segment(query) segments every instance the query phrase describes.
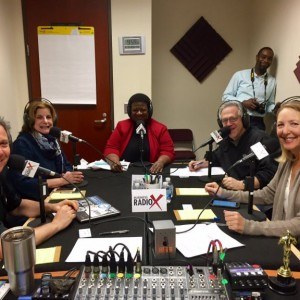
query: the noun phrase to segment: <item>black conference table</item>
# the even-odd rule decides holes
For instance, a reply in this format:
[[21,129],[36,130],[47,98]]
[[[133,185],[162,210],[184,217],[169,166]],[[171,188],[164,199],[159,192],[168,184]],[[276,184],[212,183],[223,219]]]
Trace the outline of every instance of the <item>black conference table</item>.
[[[36,266],[36,272],[66,270],[79,265],[72,263],[66,263],[65,261],[78,238],[78,229],[91,228],[92,237],[99,237],[99,232],[113,231],[115,230],[126,229],[130,232],[120,237],[137,236],[143,236],[144,246],[143,251],[149,250],[150,239],[147,244],[145,237],[145,228],[144,223],[135,219],[117,219],[127,217],[138,217],[144,219],[145,213],[131,213],[131,180],[132,174],[143,174],[143,168],[135,167],[129,167],[128,171],[123,173],[113,173],[109,171],[101,170],[94,171],[90,170],[85,171],[85,177],[88,181],[88,186],[84,188],[87,192],[86,196],[98,195],[122,212],[119,216],[103,219],[104,223],[95,225],[96,221],[81,224],[75,221],[66,229],[53,237],[39,246],[39,248],[43,248],[57,246],[62,246],[61,258],[59,263],[44,264]],[[278,244],[279,239],[275,237],[255,236],[247,236],[232,232],[225,225],[219,228],[246,246],[227,250],[226,259],[227,262],[247,262],[251,264],[259,264],[265,269],[278,269],[282,264],[283,249]],[[176,225],[181,224],[190,224],[193,222],[177,221],[173,211],[175,209],[182,209],[182,204],[192,204],[193,208],[201,208],[210,198],[203,199],[199,196],[175,196],[168,206],[168,212],[163,212],[147,213],[147,217],[150,221],[159,220],[172,220]],[[197,265],[205,265],[205,261],[200,256],[187,259],[178,251],[176,253],[176,258],[171,260],[156,260],[150,250],[146,258],[144,254],[144,264],[159,265],[182,265],[184,261]],[[198,177],[182,178],[172,176],[171,179],[175,187],[204,187],[204,183]],[[290,266],[293,271],[300,271],[300,262],[292,253],[291,258]],[[223,208],[219,208],[213,207],[215,214],[220,218],[220,222],[224,222],[223,213]],[[168,166],[163,173],[164,178],[170,175],[170,169]],[[178,167],[178,165],[174,165],[170,167]],[[38,218],[35,222],[39,222]]]
[[[92,237],[99,237],[100,232],[128,229],[130,232],[121,237],[138,236],[143,236],[143,254],[147,251],[148,255],[143,255],[143,261],[144,265],[186,265],[187,263],[199,266],[205,266],[207,261],[200,256],[186,259],[177,249],[175,258],[170,260],[168,259],[159,260],[155,259],[149,246],[151,243],[151,239],[147,241],[145,237],[145,228],[144,223],[135,219],[124,219],[124,217],[137,217],[145,219],[146,213],[131,213],[131,180],[132,174],[144,174],[144,169],[139,167],[129,167],[128,172],[118,173],[113,173],[109,171],[101,170],[84,170],[85,177],[88,181],[88,185],[84,188],[86,191],[86,196],[98,195],[122,212],[119,216],[103,219],[103,221],[110,221],[95,225],[95,220],[90,223],[80,223],[75,221],[67,228],[39,246],[38,248],[44,248],[56,246],[62,246],[60,261],[55,263],[36,265],[35,272],[43,272],[66,271],[74,267],[80,268],[81,263],[66,263],[65,261],[72,249],[78,238],[78,233],[79,229],[90,228],[92,233]],[[246,246],[227,250],[226,262],[247,262],[251,264],[260,264],[262,268],[276,270],[282,265],[283,248],[278,245],[278,238],[259,236],[245,236],[230,231],[225,225],[219,228]],[[204,204],[208,202],[211,198],[200,199],[200,196],[178,196],[175,194],[173,199],[168,206],[168,212],[163,212],[147,213],[147,217],[150,221],[159,220],[172,220],[175,225],[182,224],[190,224],[193,222],[177,222],[173,210],[182,208],[182,204],[192,204],[193,208],[202,208]],[[178,187],[182,188],[187,187],[203,187],[205,183],[202,182],[199,177],[181,178],[173,176],[171,178],[174,188]],[[300,271],[300,262],[292,253],[290,265],[292,271]],[[220,222],[224,222],[223,213],[223,208],[213,208],[216,215],[220,218]],[[166,168],[163,173],[163,177],[170,177],[170,167],[185,167],[177,164]],[[32,224],[34,226],[40,222],[37,218]],[[274,294],[271,299],[281,299],[282,295],[278,298]],[[99,245],[99,250],[108,250],[106,249],[101,249],[101,245]]]

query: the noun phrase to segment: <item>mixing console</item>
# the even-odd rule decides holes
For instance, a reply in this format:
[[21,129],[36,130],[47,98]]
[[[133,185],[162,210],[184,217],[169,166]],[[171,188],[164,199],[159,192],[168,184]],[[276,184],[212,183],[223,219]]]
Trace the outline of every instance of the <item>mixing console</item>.
[[72,293],[75,300],[84,299],[107,299],[105,300],[114,299],[140,299],[144,300],[153,299],[165,299],[178,300],[191,299],[229,300],[226,289],[222,282],[224,281],[220,274],[216,276],[210,267],[190,267],[190,268],[179,266],[143,266],[141,274],[137,273],[131,275],[117,274],[108,273],[108,274],[88,272],[83,269],[77,281],[77,285]]

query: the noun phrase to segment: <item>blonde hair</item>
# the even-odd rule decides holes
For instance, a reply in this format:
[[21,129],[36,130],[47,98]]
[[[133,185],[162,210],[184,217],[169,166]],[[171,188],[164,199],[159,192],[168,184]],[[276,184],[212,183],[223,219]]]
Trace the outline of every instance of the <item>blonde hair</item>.
[[[278,116],[283,109],[285,108],[289,108],[294,110],[300,113],[300,98],[298,99],[292,98],[294,99],[288,100],[291,98],[288,98],[288,99],[282,102],[276,114],[276,120],[278,120]],[[276,160],[279,162],[285,162],[288,160],[292,161],[296,159],[295,158],[291,151],[287,150],[283,147],[281,146],[282,153],[280,157]]]

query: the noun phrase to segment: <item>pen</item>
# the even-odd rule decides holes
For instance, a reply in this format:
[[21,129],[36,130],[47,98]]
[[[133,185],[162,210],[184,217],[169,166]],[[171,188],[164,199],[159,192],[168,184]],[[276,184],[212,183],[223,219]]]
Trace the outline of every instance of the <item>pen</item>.
[[197,165],[198,166],[204,163],[204,161],[200,161],[200,162],[194,164],[193,167],[194,169]]
[[203,222],[200,224],[210,225],[211,224],[215,224],[219,226],[227,226],[227,224],[225,223],[211,222]]
[[129,230],[117,230],[119,231],[115,231],[105,232],[99,233],[99,236],[109,235],[118,234],[124,234],[129,233]]

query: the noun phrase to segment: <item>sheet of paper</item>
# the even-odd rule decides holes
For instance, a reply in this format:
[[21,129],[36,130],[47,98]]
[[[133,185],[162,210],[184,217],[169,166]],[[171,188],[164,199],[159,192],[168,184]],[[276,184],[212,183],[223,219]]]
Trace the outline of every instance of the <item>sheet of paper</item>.
[[[65,262],[79,262],[83,263],[85,260],[86,252],[90,250],[91,251],[96,252],[100,250],[104,251],[108,251],[110,246],[114,247],[118,243],[122,243],[126,245],[129,249],[134,258],[138,247],[142,256],[142,237],[128,237],[124,238],[120,237],[117,238],[79,238],[75,244],[71,252],[67,258]],[[91,255],[91,260],[93,260],[93,255]]]
[[[211,240],[217,239],[221,241],[223,247],[228,249],[245,246],[239,242],[223,232],[215,223],[213,223],[208,225],[202,224],[197,225],[191,230],[185,233],[180,234],[176,234],[176,248],[187,258],[196,256],[201,255],[207,253],[208,246]],[[192,227],[194,225],[190,224],[191,225],[176,225],[176,233],[184,231]]]
[[205,191],[205,188],[176,188],[176,195],[184,196],[193,195],[202,196],[206,196],[210,195]]
[[83,170],[88,169],[88,162],[82,158],[80,161],[80,163],[81,164],[77,165],[77,169],[79,170]]
[[7,282],[3,280],[1,280],[0,283],[0,299],[3,299],[10,289],[10,284]]
[[36,249],[36,264],[41,264],[50,263],[59,262],[60,258],[61,250],[61,246],[57,246],[55,247]]
[[183,211],[184,210],[193,210],[193,208],[192,204],[182,204]]
[[[107,170],[111,170],[111,168],[109,164],[105,161],[102,158],[101,160],[92,162],[93,163],[88,164],[88,167],[94,170],[102,169]],[[123,171],[127,171],[130,164],[130,162],[127,162],[123,160],[123,161],[120,162],[123,168]]]
[[[174,210],[174,213],[177,219],[177,220],[181,221],[184,220],[197,220],[199,215],[202,210],[203,209],[195,209],[193,210]],[[217,217],[211,209],[205,209],[203,213],[201,214],[200,219],[201,220],[216,220]]]
[[[184,168],[171,168],[170,171],[170,176],[175,176],[184,177],[186,178],[192,176],[208,176],[208,168],[203,168],[197,171],[195,171],[191,172],[188,167]],[[225,173],[223,169],[219,167],[212,167],[211,174],[212,175],[224,175]]]

